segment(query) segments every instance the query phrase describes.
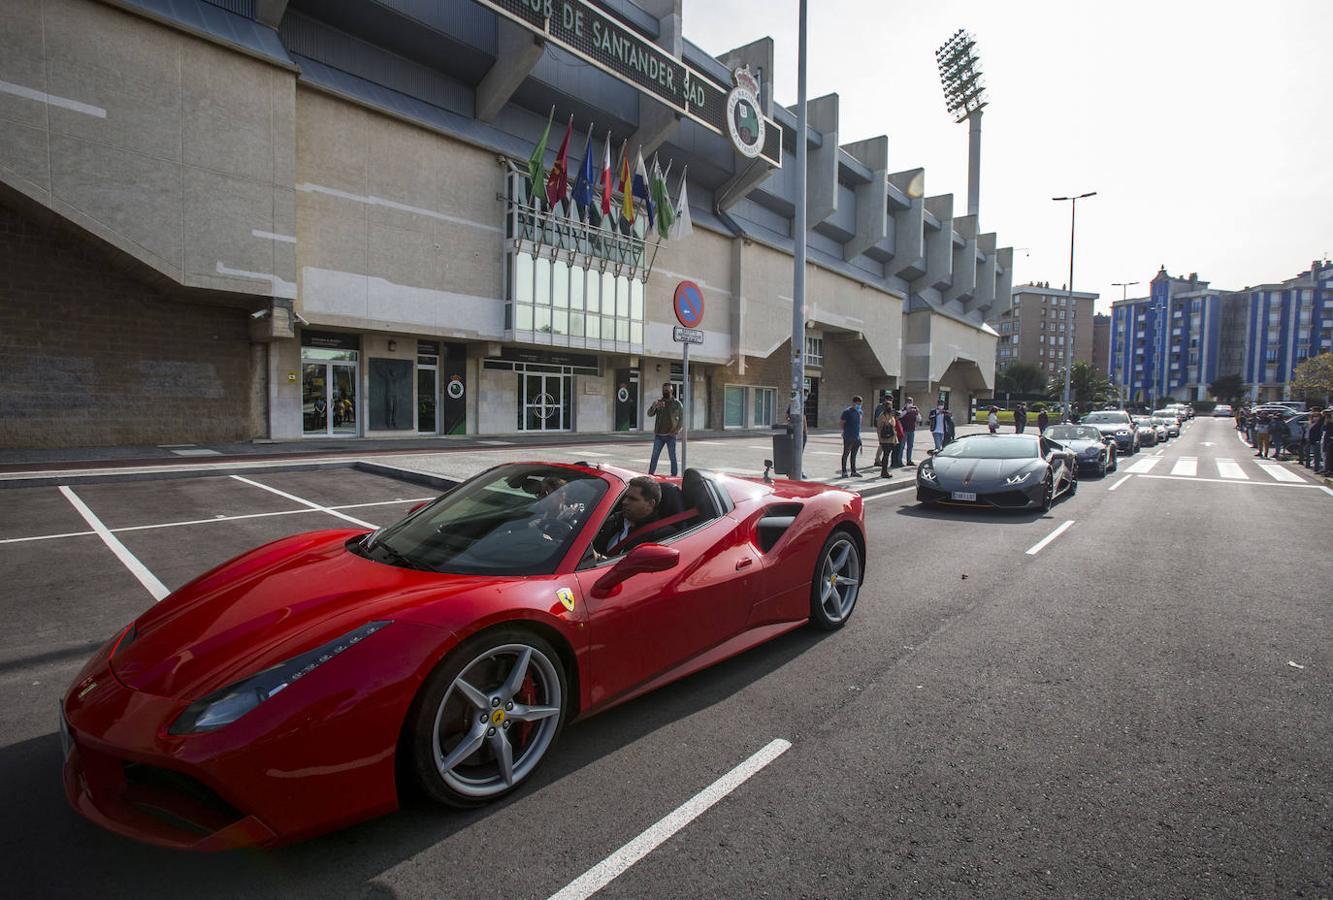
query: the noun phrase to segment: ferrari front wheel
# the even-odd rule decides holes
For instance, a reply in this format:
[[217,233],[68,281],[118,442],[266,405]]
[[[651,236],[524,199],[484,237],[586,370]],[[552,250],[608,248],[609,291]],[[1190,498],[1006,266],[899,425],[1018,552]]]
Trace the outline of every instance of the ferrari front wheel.
[[850,616],[857,600],[862,574],[862,560],[859,548],[852,535],[844,530],[833,531],[826,541],[821,551],[814,575],[811,594],[811,623],[823,630],[835,630],[843,626]]
[[484,634],[462,645],[437,668],[425,685],[413,722],[411,750],[417,783],[431,799],[451,806],[470,807],[494,800],[516,789],[533,774],[556,740],[566,718],[568,689],[566,675],[555,650],[541,637],[522,630],[508,629]]

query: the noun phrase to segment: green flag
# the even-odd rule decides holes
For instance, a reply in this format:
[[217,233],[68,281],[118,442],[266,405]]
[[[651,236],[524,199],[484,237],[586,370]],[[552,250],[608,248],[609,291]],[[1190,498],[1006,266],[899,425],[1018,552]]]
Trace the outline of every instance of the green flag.
[[650,188],[652,199],[657,211],[656,220],[656,228],[661,239],[667,239],[673,222],[673,212],[666,183],[666,178],[659,166],[657,158],[654,157]]
[[546,128],[529,161],[529,171],[528,194],[529,200],[535,204],[539,193],[544,194],[546,178],[545,157],[546,149],[552,123],[554,111],[553,106]]

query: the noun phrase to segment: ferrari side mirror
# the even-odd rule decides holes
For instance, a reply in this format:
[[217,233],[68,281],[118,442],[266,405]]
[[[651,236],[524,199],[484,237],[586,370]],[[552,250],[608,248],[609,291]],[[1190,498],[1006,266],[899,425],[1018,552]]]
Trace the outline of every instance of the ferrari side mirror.
[[680,555],[678,550],[656,544],[643,544],[633,549],[594,583],[592,590],[593,596],[602,597],[610,595],[620,584],[636,575],[669,570],[679,564]]

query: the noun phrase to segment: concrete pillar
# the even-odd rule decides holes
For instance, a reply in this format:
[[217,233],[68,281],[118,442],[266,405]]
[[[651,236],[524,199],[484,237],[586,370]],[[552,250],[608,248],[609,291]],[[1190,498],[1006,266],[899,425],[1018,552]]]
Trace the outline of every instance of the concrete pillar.
[[771,117],[773,113],[772,75],[774,64],[774,45],[771,37],[766,37],[720,55],[719,60],[731,70],[748,66],[760,80],[760,92],[759,99],[762,112],[766,116]]
[[997,261],[995,249],[997,240],[995,232],[977,236],[977,250],[986,257],[980,262],[976,278],[976,287],[971,301],[966,308],[968,312],[977,311],[985,315],[995,306]]
[[888,142],[887,136],[881,136],[846,145],[843,149],[850,155],[871,170],[870,182],[855,187],[856,205],[856,233],[852,239],[843,245],[843,258],[850,260],[886,238],[888,233],[888,174],[887,170]]
[[926,273],[913,282],[912,289],[918,291],[931,287],[944,291],[950,287],[953,277],[953,194],[925,198],[925,210],[939,222],[940,226],[937,231],[928,224],[925,229],[925,255]]
[[888,181],[905,199],[906,206],[896,205],[893,213],[895,238],[893,263],[886,274],[911,282],[925,274],[925,231],[924,168],[918,168],[889,174]]
[[497,16],[497,56],[494,63],[477,87],[475,95],[476,117],[482,121],[493,121],[541,58],[545,48],[545,39],[502,16]]
[[962,240],[961,246],[954,242],[953,249],[952,276],[949,288],[944,293],[944,301],[959,300],[966,302],[972,298],[977,282],[977,216],[969,215],[955,218],[953,222],[953,230]]
[[[840,148],[838,141],[839,113],[839,96],[835,93],[807,101],[807,112],[809,127],[821,135],[821,146],[809,147],[807,154],[807,208],[808,225],[811,229],[838,210],[838,161]],[[794,115],[798,112],[794,106],[789,108]]]

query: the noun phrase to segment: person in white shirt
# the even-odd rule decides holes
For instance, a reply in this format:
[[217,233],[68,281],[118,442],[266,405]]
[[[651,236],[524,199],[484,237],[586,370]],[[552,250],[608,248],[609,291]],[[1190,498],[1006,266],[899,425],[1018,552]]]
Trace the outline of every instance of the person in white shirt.
[[989,432],[993,434],[997,433],[999,424],[998,409],[996,406],[991,406],[989,410],[988,421]]

